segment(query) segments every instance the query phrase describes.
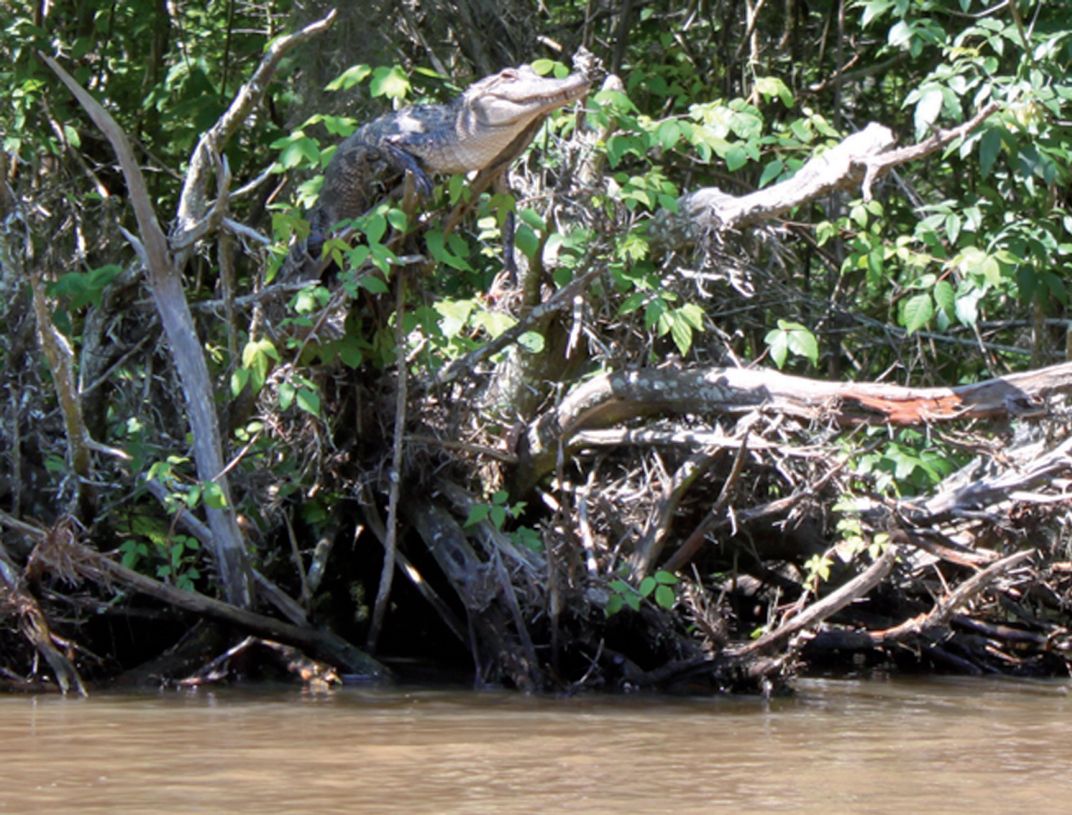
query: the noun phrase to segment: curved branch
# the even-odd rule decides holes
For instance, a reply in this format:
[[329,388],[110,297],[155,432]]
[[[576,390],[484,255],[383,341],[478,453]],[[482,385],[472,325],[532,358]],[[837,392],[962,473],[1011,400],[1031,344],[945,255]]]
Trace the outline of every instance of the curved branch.
[[897,150],[892,149],[895,141],[892,131],[876,123],[871,123],[822,154],[810,160],[791,178],[745,196],[733,196],[713,187],[700,189],[682,196],[678,201],[679,214],[662,218],[659,224],[659,236],[666,242],[694,239],[699,234],[724,231],[771,219],[799,205],[837,190],[862,186],[862,196],[869,200],[871,183],[896,165],[916,160],[936,151],[973,130],[1000,107],[1000,103],[992,102],[978,111],[971,119],[954,128],[938,131],[925,141]]
[[186,233],[197,228],[198,223],[206,217],[207,205],[207,186],[220,153],[232,136],[263,98],[272,77],[285,54],[330,28],[338,13],[333,9],[327,16],[290,35],[279,37],[270,44],[253,75],[239,90],[228,108],[211,128],[202,135],[191,156],[178,207],[175,234],[176,245],[184,247],[182,261],[188,253],[193,241],[185,237]]

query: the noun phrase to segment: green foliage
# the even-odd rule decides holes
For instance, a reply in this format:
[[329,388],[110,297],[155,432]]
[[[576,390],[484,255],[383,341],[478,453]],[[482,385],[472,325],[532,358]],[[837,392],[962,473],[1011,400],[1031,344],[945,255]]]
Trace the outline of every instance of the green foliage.
[[170,583],[183,590],[192,591],[201,577],[201,572],[197,565],[200,559],[200,544],[195,538],[173,532],[168,524],[149,515],[135,514],[129,518],[129,537],[119,545],[120,561],[127,568],[143,572]]
[[889,542],[889,534],[884,532],[866,534],[860,519],[851,500],[843,500],[834,506],[834,510],[844,512],[837,524],[837,531],[841,539],[835,547],[835,551],[841,562],[850,563],[866,552],[870,560],[876,560],[884,551]]
[[[847,5],[842,38],[847,64],[835,66],[830,4],[797,4],[791,20],[767,3],[755,19],[756,54],[732,14],[691,14],[687,26],[665,2],[639,4],[621,48],[625,90],[596,91],[588,99],[585,125],[601,165],[599,178],[575,196],[474,195],[465,177],[446,178],[412,218],[389,202],[354,220],[352,238],[325,242],[332,275],[293,294],[284,319],[251,336],[246,312],[232,327],[199,311],[199,327],[223,391],[262,396],[258,406],[335,432],[333,394],[354,368],[362,384],[397,362],[389,293],[400,262],[409,265],[405,359],[422,375],[468,353],[517,323],[483,296],[502,267],[501,239],[507,213],[517,214],[516,247],[553,291],[598,266],[606,272],[585,294],[584,329],[592,339],[582,371],[664,360],[671,349],[703,365],[731,354],[749,363],[765,351],[778,368],[819,364],[819,352],[862,380],[902,370],[912,377],[972,382],[983,366],[975,339],[1006,348],[1033,342],[1041,360],[1048,352],[1039,317],[1067,318],[1072,226],[1068,191],[1072,184],[1072,54],[1067,2],[991,5],[974,0],[855,0]],[[59,56],[133,137],[161,222],[171,218],[190,150],[260,59],[269,36],[293,27],[290,5],[116,3],[90,0],[12,9],[0,25],[1,130],[6,175],[31,218],[38,218],[32,256],[48,272],[57,323],[76,347],[88,319],[134,254],[114,233],[117,221],[132,226],[110,156],[96,129],[35,55],[37,50]],[[947,149],[875,180],[871,200],[851,200],[840,190],[787,215],[778,241],[795,257],[781,269],[769,244],[748,247],[761,289],[740,298],[728,285],[705,295],[678,274],[693,258],[661,246],[655,228],[685,191],[711,185],[741,195],[790,178],[811,158],[872,119],[891,126],[903,145],[960,123],[991,101],[999,111]],[[411,100],[444,100],[457,89],[430,69],[359,63],[340,73],[325,89],[360,101],[344,115],[297,113],[308,52],[285,59],[264,104],[226,147],[235,189],[272,168],[271,186],[232,200],[230,216],[262,231],[261,209],[269,201],[274,260],[266,275],[255,252],[240,256],[236,271],[242,295],[270,284],[292,238],[309,233],[302,214],[315,200],[336,144],[370,116]],[[112,400],[100,442],[123,445],[134,457],[133,469],[169,488],[167,511],[227,506],[219,486],[200,481],[184,455],[190,440],[137,406]],[[845,443],[860,492],[892,495],[925,493],[962,463],[960,456],[919,431],[875,432]],[[234,434],[248,449],[238,467],[271,469],[282,499],[291,496],[311,528],[328,523],[335,498],[311,489],[320,475],[285,453],[288,439],[268,422],[248,421]],[[197,541],[174,534],[169,524],[130,532],[121,545],[124,561],[189,588],[199,578]],[[519,524],[527,508],[499,492],[473,510],[467,525],[487,521],[529,549],[543,548],[538,530]],[[674,576],[661,571],[635,586],[614,580],[606,614],[649,601],[668,610],[676,603]],[[185,282],[191,301],[217,299],[222,284],[215,252],[198,251]],[[874,557],[883,542],[849,513],[839,523],[838,558]],[[550,117],[540,164],[550,182],[579,165],[561,158],[553,135],[567,134],[575,119],[564,113]],[[161,371],[143,355],[122,363],[112,378],[133,394],[151,393]],[[551,3],[539,12],[565,32],[577,21],[578,4]],[[526,354],[558,348],[552,328],[539,327],[519,340]],[[834,560],[821,554],[803,565],[810,586],[828,579]],[[464,202],[476,213],[447,234],[443,212]],[[55,480],[70,476],[61,451],[49,450],[41,460]],[[774,281],[801,296],[772,301],[762,285]],[[559,61],[535,60],[538,73],[562,76],[570,70]],[[327,315],[340,316],[337,332],[318,331]],[[413,54],[399,47],[398,63],[411,65]]]
[[611,581],[609,585],[610,593],[604,608],[605,615],[610,618],[626,607],[638,612],[643,600],[647,599],[655,603],[658,607],[668,611],[673,609],[677,601],[675,587],[679,581],[673,573],[661,570],[642,579],[638,587],[634,587],[624,580],[619,578]]
[[123,271],[118,265],[109,264],[84,272],[71,272],[62,275],[47,287],[48,294],[64,303],[68,310],[77,311],[89,305],[99,306],[104,289]]
[[410,90],[410,82],[404,70],[399,66],[378,66],[372,70],[370,82],[370,92],[373,97],[384,96],[393,99],[401,99],[407,96]]
[[352,66],[326,85],[325,90],[332,91],[347,90],[359,84],[371,75],[372,70],[368,65],[362,64]]
[[825,554],[820,555],[816,554],[808,558],[803,565],[805,576],[805,583],[812,592],[816,592],[820,583],[827,581],[830,577],[830,570],[833,562],[829,556]]
[[508,503],[509,494],[505,491],[497,491],[492,495],[490,503],[476,503],[470,509],[465,524],[467,528],[489,519],[497,530],[502,530],[508,518],[518,519],[524,511],[527,502],[517,502],[512,505]]
[[[492,495],[490,503],[476,503],[471,506],[464,527],[470,528],[486,521],[490,522],[497,531],[504,532],[509,519],[517,520],[524,514],[527,504],[524,500],[510,504],[508,491],[497,491]],[[538,552],[543,550],[543,541],[537,530],[527,526],[521,525],[507,533],[514,544],[529,550]]]
[[249,384],[254,395],[260,392],[264,385],[273,362],[278,363],[281,359],[280,355],[271,341],[266,338],[260,340],[248,342],[243,349],[241,365],[232,375],[231,384],[232,395],[236,396]]
[[[911,110],[917,139],[935,129],[960,121],[989,101],[999,101],[1003,111],[945,152],[948,163],[933,180],[949,197],[921,208],[925,216],[916,224],[900,222],[901,236],[886,242],[883,257],[888,266],[882,276],[903,285],[906,294],[898,301],[897,320],[909,333],[932,325],[943,331],[957,324],[975,326],[986,312],[1006,316],[1016,300],[1050,309],[1067,304],[1066,280],[1069,270],[1068,212],[1064,205],[1055,209],[1047,188],[1068,184],[1072,165],[1066,121],[1072,86],[1069,76],[1067,5],[1060,3],[1038,8],[1033,24],[1025,26],[1018,14],[963,14],[974,2],[910,4],[899,0],[868,0],[857,3],[864,28],[887,26],[886,50],[930,59],[928,73],[904,95],[903,105]],[[975,160],[978,169],[967,172],[981,181],[972,191],[957,183],[956,167]]]
[[818,344],[814,335],[804,326],[798,323],[784,320],[778,320],[778,328],[771,330],[765,337],[772,358],[779,368],[783,368],[790,353],[808,359],[812,365],[818,365]]
[[74,333],[71,317],[73,313],[81,311],[87,307],[95,307],[100,305],[104,290],[122,273],[122,269],[113,263],[84,272],[72,272],[61,275],[57,280],[46,287],[46,293],[58,302],[53,318],[59,328],[69,335]]
[[[928,435],[914,429],[905,429],[896,432],[893,437],[879,444],[876,449],[862,453],[854,459],[854,473],[871,484],[876,491],[899,496],[918,494],[931,488],[965,463],[963,458],[945,449],[931,440]],[[871,431],[871,435],[878,436],[886,431],[877,428]]]

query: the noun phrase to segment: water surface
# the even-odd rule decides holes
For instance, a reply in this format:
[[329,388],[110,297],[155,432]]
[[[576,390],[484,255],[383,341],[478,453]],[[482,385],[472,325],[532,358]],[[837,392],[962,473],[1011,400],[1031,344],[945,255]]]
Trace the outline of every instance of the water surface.
[[800,681],[793,699],[673,699],[645,697],[528,698],[511,693],[345,689],[321,695],[290,689],[223,689],[146,694],[98,694],[88,699],[0,696],[0,812],[35,813],[541,813],[545,812],[928,813],[1072,812],[1072,701],[1069,684],[971,680],[868,681]]

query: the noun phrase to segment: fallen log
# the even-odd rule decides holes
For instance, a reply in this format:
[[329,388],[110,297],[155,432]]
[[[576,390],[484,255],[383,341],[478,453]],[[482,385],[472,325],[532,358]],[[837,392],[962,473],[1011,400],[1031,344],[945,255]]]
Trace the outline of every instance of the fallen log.
[[193,591],[184,590],[160,582],[125,567],[106,556],[79,544],[72,544],[77,547],[72,556],[80,574],[87,578],[106,583],[112,581],[176,607],[226,623],[266,638],[298,647],[315,657],[338,667],[343,673],[358,676],[365,681],[382,682],[392,679],[391,670],[352,644],[330,631],[295,625],[229,604]]
[[336,666],[344,673],[372,682],[384,682],[392,679],[391,671],[375,659],[331,631],[296,625],[263,615],[199,593],[178,588],[153,579],[125,567],[108,556],[79,543],[69,536],[60,541],[50,539],[48,531],[0,513],[0,522],[27,535],[38,543],[31,557],[35,569],[48,569],[69,580],[77,576],[91,580],[106,587],[114,583],[155,598],[169,605],[228,624],[262,637],[300,648],[314,657]]
[[646,369],[605,374],[583,384],[537,421],[522,440],[513,492],[522,496],[553,468],[560,448],[567,453],[578,446],[576,440],[581,431],[608,427],[634,419],[658,415],[770,413],[780,413],[805,419],[831,421],[843,425],[874,424],[911,425],[956,420],[1018,417],[1045,415],[1047,400],[1054,394],[1072,390],[1072,363],[1063,363],[1045,368],[1012,374],[962,386],[917,388],[870,382],[830,382],[789,375],[769,369],[723,368],[676,369],[672,368]]
[[0,542],[0,616],[16,616],[19,630],[25,639],[30,642],[51,668],[60,691],[65,695],[73,690],[83,697],[89,695],[75,666],[65,654],[55,647],[53,634],[46,618],[36,600],[28,590],[23,578]]

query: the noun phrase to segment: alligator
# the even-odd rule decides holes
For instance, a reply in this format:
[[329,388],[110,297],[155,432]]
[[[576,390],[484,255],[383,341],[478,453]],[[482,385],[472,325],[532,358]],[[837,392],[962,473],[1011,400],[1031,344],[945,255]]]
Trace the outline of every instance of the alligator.
[[310,217],[310,233],[303,250],[307,260],[319,258],[322,246],[334,224],[366,212],[379,198],[393,190],[406,172],[411,174],[417,192],[426,197],[432,193],[430,175],[502,170],[522,151],[550,112],[584,96],[591,82],[582,69],[560,79],[540,76],[529,66],[508,68],[477,82],[448,104],[413,105],[382,116],[362,126],[340,144],[324,172],[324,183]]

